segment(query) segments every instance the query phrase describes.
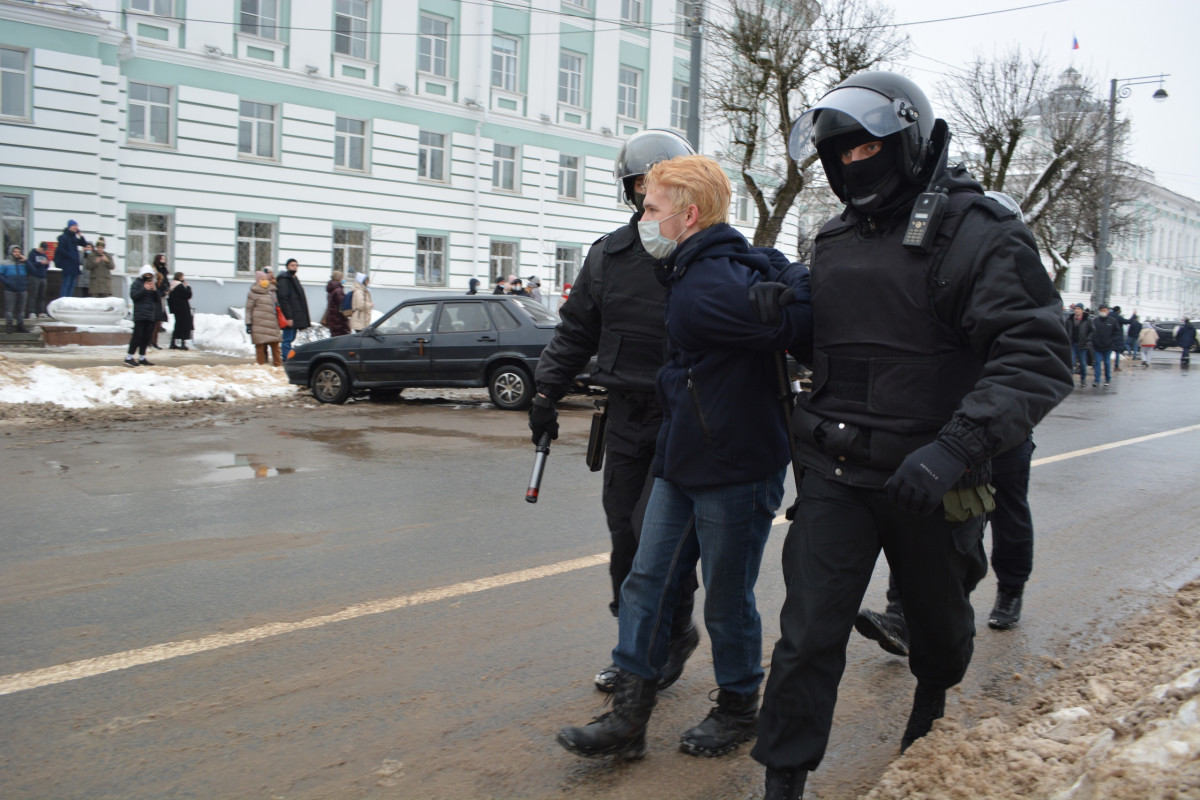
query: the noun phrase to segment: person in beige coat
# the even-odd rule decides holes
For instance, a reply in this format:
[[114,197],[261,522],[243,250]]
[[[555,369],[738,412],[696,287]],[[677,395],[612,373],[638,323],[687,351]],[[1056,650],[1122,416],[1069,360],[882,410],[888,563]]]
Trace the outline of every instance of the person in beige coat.
[[271,288],[271,283],[266,273],[260,271],[255,273],[255,281],[248,294],[245,309],[245,318],[247,330],[256,349],[257,364],[265,364],[267,360],[267,349],[270,348],[272,364],[277,367],[281,366],[281,348],[282,334],[278,319],[276,298]]
[[1138,335],[1138,343],[1141,350],[1143,366],[1148,368],[1152,360],[1153,354],[1158,341],[1158,334],[1154,327],[1150,322],[1146,322],[1142,328]]
[[104,237],[99,237],[96,241],[93,249],[85,256],[83,268],[90,276],[88,291],[90,297],[110,297],[112,292],[111,283],[111,275],[114,269],[114,263],[111,255],[106,252]]
[[352,315],[350,319],[350,327],[352,332],[360,331],[370,324],[374,306],[368,286],[369,276],[359,272],[356,276],[356,285],[352,297]]

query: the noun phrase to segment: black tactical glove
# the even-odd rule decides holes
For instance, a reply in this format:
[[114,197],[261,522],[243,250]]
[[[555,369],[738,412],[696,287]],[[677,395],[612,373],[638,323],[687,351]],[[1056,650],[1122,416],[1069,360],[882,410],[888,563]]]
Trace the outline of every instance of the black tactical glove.
[[941,506],[943,497],[967,470],[969,464],[946,444],[939,440],[922,447],[909,454],[884,485],[892,503],[911,513],[927,516]]
[[785,284],[776,282],[760,282],[751,286],[748,291],[748,298],[751,307],[760,321],[765,325],[775,327],[782,321],[782,308],[794,302],[795,298],[794,290]]
[[533,444],[539,444],[543,434],[548,433],[552,440],[557,439],[559,430],[555,400],[540,394],[536,394],[532,402],[529,415],[529,426],[532,432],[532,440]]

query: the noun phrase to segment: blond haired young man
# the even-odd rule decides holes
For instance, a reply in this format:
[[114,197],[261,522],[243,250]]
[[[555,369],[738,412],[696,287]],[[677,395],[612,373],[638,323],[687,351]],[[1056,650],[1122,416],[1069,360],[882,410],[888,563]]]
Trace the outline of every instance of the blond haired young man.
[[621,589],[618,643],[612,658],[620,670],[612,710],[587,726],[562,728],[557,741],[577,755],[640,758],[645,752],[644,736],[668,648],[668,637],[682,579],[700,559],[706,595],[704,618],[711,642],[719,693],[717,705],[702,723],[683,734],[680,748],[692,755],[719,756],[755,735],[762,668],[761,626],[753,591],[772,520],[781,500],[789,452],[784,414],[779,401],[775,354],[789,347],[802,355],[812,344],[807,270],[770,248],[754,248],[726,222],[731,193],[729,181],[718,164],[704,156],[681,156],[656,164],[646,176],[645,210],[638,234],[668,292],[666,302],[667,362],[657,375],[657,392],[665,412],[652,469],[655,477],[633,566]]

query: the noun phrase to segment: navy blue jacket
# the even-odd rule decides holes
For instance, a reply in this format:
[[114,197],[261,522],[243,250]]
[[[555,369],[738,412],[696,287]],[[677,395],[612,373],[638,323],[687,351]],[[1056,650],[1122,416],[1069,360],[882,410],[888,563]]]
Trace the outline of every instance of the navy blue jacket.
[[66,275],[80,275],[82,259],[80,253],[80,248],[88,243],[81,234],[72,233],[69,229],[65,229],[58,238],[58,242],[54,257],[54,264]]
[[5,290],[18,293],[27,291],[27,273],[24,261],[14,263],[9,261],[0,266],[0,280]]
[[[782,270],[787,258],[767,248],[752,248],[739,232],[723,222],[691,236],[666,260],[668,361],[658,373],[657,392],[665,413],[655,453],[654,474],[687,489],[753,482],[783,469],[790,459],[776,357],[787,347],[802,351],[811,349],[812,315],[807,269],[797,264]],[[748,301],[748,287],[763,280],[785,282],[795,290],[796,302],[784,308],[780,324],[771,328],[760,321]]]
[[1177,330],[1175,334],[1176,345],[1181,347],[1185,351],[1193,345],[1196,339],[1196,332],[1195,328],[1190,321],[1181,325]]
[[26,261],[26,270],[29,277],[46,279],[49,260],[43,251],[38,250],[29,252]]

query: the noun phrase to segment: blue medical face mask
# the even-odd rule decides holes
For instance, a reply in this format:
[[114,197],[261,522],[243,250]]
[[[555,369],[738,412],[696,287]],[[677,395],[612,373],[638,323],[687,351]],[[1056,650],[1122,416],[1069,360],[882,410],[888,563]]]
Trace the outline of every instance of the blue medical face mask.
[[[651,221],[638,221],[639,237],[647,253],[653,258],[660,260],[664,259],[671,254],[678,245],[677,239],[668,238],[662,235],[660,229],[660,223],[684,213],[684,209],[661,220]],[[684,235],[682,230],[680,236]]]

